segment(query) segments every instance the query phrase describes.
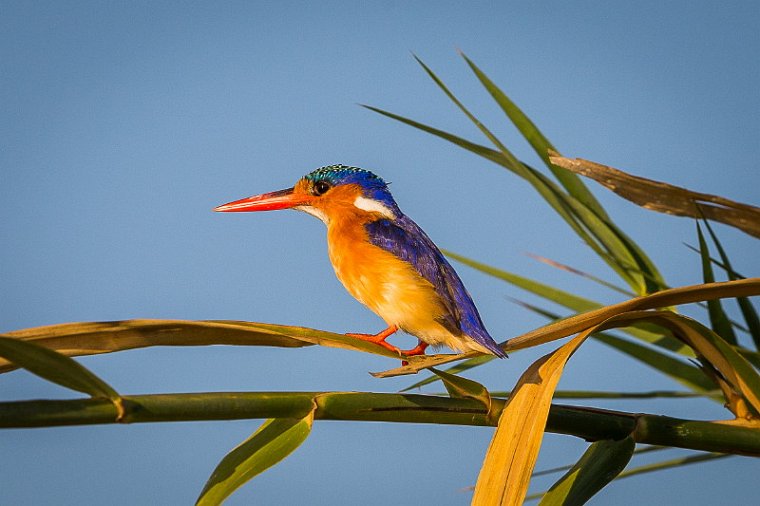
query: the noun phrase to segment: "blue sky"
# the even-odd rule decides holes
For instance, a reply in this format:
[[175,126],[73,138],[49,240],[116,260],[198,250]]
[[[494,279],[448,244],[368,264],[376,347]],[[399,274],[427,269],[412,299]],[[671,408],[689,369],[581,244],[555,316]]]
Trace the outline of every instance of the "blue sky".
[[[220,202],[286,187],[315,167],[340,162],[372,169],[389,181],[399,205],[443,247],[601,301],[616,302],[619,296],[533,261],[524,254],[534,252],[613,280],[613,276],[521,180],[477,157],[359,107],[358,102],[375,105],[485,143],[414,62],[410,52],[419,55],[522,159],[536,161],[529,148],[511,129],[456,52],[460,48],[505,89],[564,154],[596,160],[636,174],[755,204],[760,200],[757,160],[760,141],[760,6],[755,2],[551,2],[164,2],[0,2],[0,280],[0,331],[64,322],[140,318],[237,319],[309,326],[334,331],[375,332],[383,323],[343,291],[327,260],[323,224],[301,213],[221,215],[209,211]],[[256,429],[257,421],[0,431],[0,474],[4,502],[11,504],[186,504],[194,500],[219,458]],[[466,504],[491,434],[491,429],[324,422],[296,453],[234,495],[228,504]],[[141,350],[81,360],[122,393],[293,390],[397,390],[411,383],[408,378],[375,380],[366,373],[394,366],[384,358],[331,349],[292,350],[217,347]],[[624,480],[601,492],[599,504],[737,503],[749,500],[746,480],[760,472],[758,461],[739,457],[693,468]],[[617,222],[649,252],[672,286],[700,282],[698,259],[682,243],[696,243],[693,222],[644,211],[590,184]],[[627,390],[673,389],[674,383],[598,344],[588,342],[572,360],[559,388]],[[457,266],[493,336],[515,336],[544,323],[508,301],[507,296],[533,300],[515,288]],[[598,406],[706,419],[724,416],[723,410],[704,401],[643,401],[639,403],[595,402]],[[471,373],[491,389],[508,389],[543,349],[519,354]],[[0,399],[67,397],[71,395],[21,371],[0,377]],[[716,227],[739,272],[758,275],[758,243],[735,230]],[[576,461],[585,446],[582,441],[549,435],[538,468]],[[694,471],[711,479],[693,480]]]

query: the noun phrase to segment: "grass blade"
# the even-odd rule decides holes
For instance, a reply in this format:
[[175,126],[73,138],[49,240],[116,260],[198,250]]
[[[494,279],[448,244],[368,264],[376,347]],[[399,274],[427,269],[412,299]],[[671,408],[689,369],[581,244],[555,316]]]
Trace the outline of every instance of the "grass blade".
[[746,295],[760,295],[760,278],[750,278],[743,280],[695,285],[670,289],[607,306],[556,322],[509,340],[504,346],[505,350],[514,350],[545,343],[574,334],[624,312],[654,309],[658,308],[691,303],[718,298],[729,298]]
[[0,336],[0,356],[42,378],[67,388],[87,394],[93,397],[100,397],[108,399],[116,406],[119,420],[124,415],[124,411],[120,395],[108,384],[76,361],[68,357],[54,351],[32,343],[9,337]]
[[[728,343],[710,329],[696,321],[686,317],[668,312],[658,312],[645,316],[651,321],[655,321],[659,324],[670,327],[674,333],[694,348],[701,360],[706,361],[720,373],[720,377],[730,385],[732,391],[727,393],[729,406],[739,407],[733,411],[738,418],[752,418],[760,413],[760,375],[747,360]],[[734,396],[739,397],[745,401],[754,413],[743,412],[743,407],[737,404]]]
[[[746,276],[745,276],[731,268],[724,263],[712,257],[710,257],[711,262],[715,265],[719,267],[723,270],[727,272],[729,279],[746,279]],[[683,245],[695,253],[700,254],[699,248],[695,247],[690,244],[684,242]],[[709,221],[703,219],[703,223],[709,224]]]
[[[707,301],[708,312],[713,330],[731,344],[736,345],[737,339],[730,321],[724,311],[720,300],[715,300]],[[696,223],[700,253],[702,262],[703,278],[705,283],[713,283],[715,279],[710,259],[709,250],[700,226],[698,221]]]
[[[479,271],[507,282],[576,312],[580,313],[601,308],[602,304],[524,277],[484,264],[447,250],[443,250],[447,256]],[[643,327],[626,329],[625,332],[639,339],[671,351],[691,354],[688,347],[659,330],[650,329]],[[535,312],[543,314],[542,310],[523,302],[511,299],[515,302]],[[551,319],[559,319],[557,315],[552,314]]]
[[641,295],[654,292],[665,288],[666,284],[655,265],[638,245],[624,232],[612,223],[599,217],[575,199],[568,198],[568,203],[577,217],[607,251],[611,258],[606,261],[627,282],[634,292]]
[[631,297],[635,296],[635,294],[628,290],[606,281],[598,277],[570,266],[536,254],[530,253],[526,253],[529,257],[553,267],[587,279],[618,293]]
[[578,200],[600,217],[608,220],[609,218],[605,211],[588,189],[580,178],[571,172],[564,169],[560,169],[549,161],[549,151],[558,151],[535,125],[511,99],[497,86],[492,82],[488,76],[467,57],[464,53],[460,53],[473,72],[515,126],[530,144],[538,155],[552,172],[569,194]]
[[[593,338],[635,359],[693,390],[704,392],[713,391],[716,386],[702,370],[690,364],[650,347],[646,346],[603,332],[592,334]],[[527,308],[547,318],[556,321],[560,319],[557,315],[528,304],[522,304]]]
[[[638,293],[643,293],[646,285],[646,278],[637,275],[640,270],[632,256],[623,265],[615,260],[616,256],[588,232],[586,227],[574,215],[575,210],[569,202],[570,197],[565,194],[550,180],[530,167],[518,161],[512,156],[506,156],[502,153],[405,117],[374,107],[365,105],[364,107],[380,114],[444,139],[502,166],[528,180],[553,209],[557,212],[581,239],[623,279]],[[593,225],[599,228],[609,227],[590,211],[586,210],[586,217],[590,220],[595,220]],[[620,238],[614,234],[606,234],[607,239],[620,246]],[[656,280],[661,278],[655,269],[650,277]],[[579,210],[585,209],[580,203]]]
[[[194,346],[218,344],[290,347],[301,347],[315,344],[371,353],[398,359],[400,355],[368,342],[345,335],[301,327],[237,321],[144,320],[105,322],[78,322],[39,327],[9,332],[6,336],[36,344],[68,356],[77,356],[99,354],[152,346]],[[0,358],[0,373],[16,368],[9,361]]]
[[615,336],[608,333],[599,333],[592,336],[597,340],[641,362],[666,375],[681,384],[693,390],[704,393],[713,391],[717,386],[699,368],[653,349]]
[[516,286],[534,294],[556,303],[573,311],[580,312],[588,311],[599,308],[601,304],[581,297],[574,294],[502,269],[497,268],[444,249],[443,253],[448,257],[481,272]]
[[534,362],[522,375],[500,416],[497,428],[490,444],[477,481],[472,502],[473,506],[512,505],[521,505],[525,497],[541,444],[547,420],[552,397],[567,361],[588,336],[591,332],[584,332],[553,352]]
[[701,454],[688,456],[636,467],[623,472],[615,480],[627,478],[641,474],[665,470],[671,468],[719,459],[732,456],[730,454],[718,453]]
[[49,381],[94,397],[118,398],[118,393],[106,383],[76,361],[59,353],[37,345],[9,337],[0,337],[0,355],[17,365]]
[[314,411],[302,419],[285,418],[268,420],[249,438],[225,456],[215,469],[201,493],[196,503],[197,506],[213,506],[221,504],[225,499],[241,486],[254,477],[284,459],[306,440],[310,432],[313,421]]
[[[248,327],[242,322],[224,322],[140,319],[108,322],[81,322],[60,324],[26,329],[9,332],[4,335],[51,349],[68,356],[92,355],[152,346],[191,346],[216,344],[277,346],[292,347],[309,346],[310,343],[266,330]],[[0,359],[0,372],[6,372],[15,368],[11,363]]]
[[[702,364],[708,364],[718,372],[717,378],[728,385],[730,389],[724,389],[728,406],[738,419],[753,419],[760,411],[760,375],[745,358],[728,343],[710,329],[691,319],[669,311],[658,311],[654,312],[640,308],[633,308],[629,310],[616,313],[607,319],[584,327],[586,333],[589,328],[600,330],[627,326],[642,320],[668,328],[673,334],[694,349]],[[726,285],[726,283],[705,285],[704,291],[709,286]],[[659,294],[654,294],[648,298],[655,298]]]
[[[437,75],[423,62],[415,56],[415,58],[429,76],[447,96],[494,145],[504,157],[508,167],[533,185],[536,189],[566,220],[587,243],[603,247],[605,251],[596,251],[600,256],[630,284],[636,293],[647,293],[661,288],[662,283],[659,274],[653,264],[648,259],[622,231],[618,229],[606,218],[601,217],[571,195],[565,193],[544,176],[517,159],[490,130],[483,125],[454,95]],[[592,238],[588,236],[587,231],[591,233]],[[650,280],[656,282],[651,285]]]
[[465,107],[448,88],[443,82],[421,59],[414,55],[415,59],[428,75],[445,94],[491,142],[498,150],[504,158],[513,172],[530,181],[532,180],[530,172],[526,166],[516,158],[496,136]]
[[[716,298],[730,298],[760,295],[760,278],[746,278],[748,279],[673,288],[645,296],[639,297],[584,313],[555,322],[516,337],[501,344],[502,349],[507,352],[547,343],[582,331],[621,313],[629,311],[639,311],[699,302]],[[422,357],[409,357],[407,365],[395,369],[373,374],[377,377],[387,377],[414,373],[429,367],[466,359],[476,356],[476,351],[454,355],[429,355]]]
[[[714,390],[703,392],[665,391],[661,390],[638,392],[622,392],[600,391],[578,390],[557,390],[554,395],[554,399],[665,399],[696,398],[718,396],[722,395],[720,390]],[[493,397],[509,397],[511,392],[497,392],[490,392]]]
[[[756,349],[760,351],[760,319],[754,307],[747,297],[738,297],[737,301],[746,323],[747,329],[751,336],[755,345]],[[718,252],[722,262],[724,270],[727,272],[728,279],[733,280],[741,278],[736,273],[730,263],[729,258],[708,221],[706,219],[704,223]]]
[[[446,373],[454,375],[484,364],[493,360],[497,357],[490,355],[482,355],[473,357],[458,363],[450,367],[446,371]],[[400,392],[407,392],[438,381],[442,378],[434,374],[423,380],[417,382],[401,390]]]
[[592,443],[578,462],[549,489],[543,497],[540,503],[541,506],[550,506],[561,505],[570,506],[583,505],[595,494],[619,475],[627,465],[633,455],[636,444],[631,436],[619,441],[607,440],[599,441]]
[[360,104],[362,107],[415,128],[443,139],[489,160],[510,170],[513,170],[508,165],[502,153],[482,145],[467,140],[460,137],[403,116],[398,115],[370,105]]
[[[660,471],[682,466],[719,459],[732,456],[730,454],[718,453],[700,453],[702,454],[693,455],[654,463],[636,467],[622,472],[613,480],[615,481],[635,476],[641,474]],[[543,497],[546,492],[540,492],[526,497],[526,500],[534,500]]]
[[677,186],[632,175],[617,169],[583,159],[572,159],[554,155],[549,158],[554,164],[593,179],[624,198],[644,208],[677,216],[686,216],[698,219],[703,217],[729,225],[760,239],[760,208],[750,205],[733,201],[719,196],[696,192]]
[[[534,472],[533,475],[535,477],[558,473],[561,472],[570,470],[574,464],[572,465],[565,465]],[[633,451],[633,455],[639,455],[647,453],[670,449],[662,446],[640,446]],[[539,498],[546,492],[540,492],[542,493],[532,495],[526,498],[527,500]],[[554,397],[560,392],[558,390]]]
[[486,409],[490,414],[492,406],[491,397],[487,389],[481,384],[472,380],[432,368],[429,369],[442,380],[447,391],[452,398],[474,399],[481,403]]

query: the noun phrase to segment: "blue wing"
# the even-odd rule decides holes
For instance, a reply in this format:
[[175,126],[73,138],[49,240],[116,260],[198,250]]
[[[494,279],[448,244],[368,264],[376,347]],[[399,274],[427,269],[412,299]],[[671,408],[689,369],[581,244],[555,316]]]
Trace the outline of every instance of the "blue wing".
[[406,216],[402,214],[394,220],[383,219],[367,223],[365,227],[371,243],[393,254],[397,257],[411,264],[421,276],[432,284],[448,312],[441,317],[441,323],[456,335],[463,333],[482,345],[499,357],[506,356],[486,330],[472,299],[455,271],[432,241],[416,223]]

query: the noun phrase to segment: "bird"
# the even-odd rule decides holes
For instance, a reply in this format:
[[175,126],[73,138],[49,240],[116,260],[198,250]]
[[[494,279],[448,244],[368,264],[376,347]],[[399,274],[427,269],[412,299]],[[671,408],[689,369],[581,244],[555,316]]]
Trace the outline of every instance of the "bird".
[[[507,356],[486,329],[471,297],[457,273],[434,243],[420,227],[400,210],[383,179],[372,172],[358,167],[337,164],[318,168],[299,179],[293,187],[236,200],[213,208],[218,212],[250,212],[289,209],[305,212],[321,220],[327,227],[328,255],[337,277],[351,295],[385,321],[387,328],[375,334],[350,333],[346,335],[373,343],[406,357],[425,354],[426,347],[444,345],[459,352],[472,350],[502,358]],[[385,340],[399,330],[418,338],[417,347],[403,351]]]

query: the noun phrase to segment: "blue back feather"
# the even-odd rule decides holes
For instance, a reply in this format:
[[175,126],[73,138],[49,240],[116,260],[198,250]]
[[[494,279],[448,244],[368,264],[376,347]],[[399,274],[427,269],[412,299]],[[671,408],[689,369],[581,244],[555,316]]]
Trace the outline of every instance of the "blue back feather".
[[440,319],[440,323],[456,335],[465,334],[501,358],[506,356],[486,330],[471,298],[459,277],[440,251],[420,227],[401,212],[387,187],[387,183],[383,179],[371,172],[360,168],[343,165],[329,165],[315,170],[304,177],[313,182],[324,181],[333,186],[352,184],[360,186],[365,197],[378,201],[391,210],[396,217],[394,220],[381,219],[365,224],[370,242],[412,265],[421,276],[432,284],[447,311]]
[[367,223],[365,226],[371,243],[391,253],[412,265],[421,276],[432,284],[448,312],[441,319],[441,323],[456,335],[462,332],[500,357],[506,356],[485,328],[477,310],[469,294],[455,271],[432,241],[416,223],[399,211],[395,220],[383,219]]

